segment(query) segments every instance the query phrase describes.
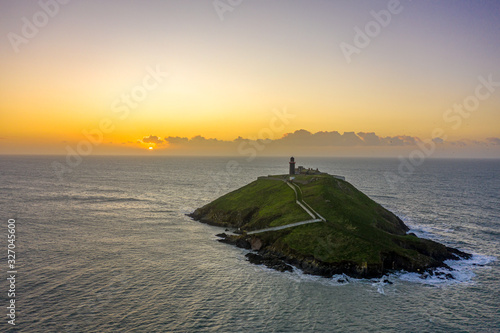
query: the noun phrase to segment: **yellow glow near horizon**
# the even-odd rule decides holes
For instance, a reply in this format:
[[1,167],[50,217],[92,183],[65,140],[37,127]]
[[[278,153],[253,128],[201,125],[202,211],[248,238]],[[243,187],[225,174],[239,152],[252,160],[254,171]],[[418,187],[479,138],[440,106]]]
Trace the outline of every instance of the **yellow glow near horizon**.
[[[139,141],[152,134],[163,140],[168,136],[213,138],[230,141],[238,137],[255,138],[263,129],[270,128],[274,108],[286,108],[295,118],[272,133],[277,138],[300,129],[311,131],[374,132],[380,137],[406,135],[430,139],[435,128],[443,128],[449,140],[482,140],[500,137],[499,88],[455,128],[442,119],[446,110],[475,92],[479,76],[493,75],[493,81],[500,81],[497,62],[500,47],[493,29],[467,21],[457,21],[447,11],[458,11],[456,17],[467,15],[469,8],[460,4],[445,11],[439,4],[425,5],[413,2],[411,11],[404,11],[365,48],[348,64],[338,46],[341,41],[352,42],[354,25],[363,26],[373,6],[369,3],[333,2],[298,3],[288,6],[272,3],[252,2],[232,13],[232,19],[222,24],[209,6],[175,2],[153,1],[147,11],[139,4],[110,1],[105,4],[81,2],[67,6],[16,54],[7,40],[0,50],[2,61],[2,79],[0,83],[0,153],[66,153],[65,146],[87,139],[84,133],[99,129],[100,122],[107,118],[112,128],[104,134],[95,152],[120,153],[153,150],[172,151],[179,148],[163,144],[149,148]],[[20,33],[22,19],[41,9],[34,3],[8,5],[2,18],[5,30]],[[154,80],[150,70],[170,73],[166,79]],[[487,21],[493,27],[498,26],[498,20]],[[132,24],[127,18],[133,14],[136,19]],[[413,20],[411,14],[427,19]],[[436,32],[429,36],[428,29]]]

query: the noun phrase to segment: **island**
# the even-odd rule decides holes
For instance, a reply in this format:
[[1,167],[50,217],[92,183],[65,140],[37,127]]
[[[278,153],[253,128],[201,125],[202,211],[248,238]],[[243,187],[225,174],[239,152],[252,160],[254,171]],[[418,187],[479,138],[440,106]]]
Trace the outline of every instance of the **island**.
[[301,269],[304,273],[329,277],[342,274],[357,278],[376,278],[397,270],[422,273],[429,272],[438,267],[448,267],[444,261],[470,258],[471,255],[428,239],[419,238],[409,230],[402,220],[350,184],[342,177],[323,173],[316,169],[295,168],[294,157],[291,157],[289,174],[260,177],[251,183],[225,195],[189,214],[195,220],[212,225],[224,227],[234,232],[218,234],[221,241],[254,251],[247,254],[248,261],[282,271],[291,271],[293,266]]

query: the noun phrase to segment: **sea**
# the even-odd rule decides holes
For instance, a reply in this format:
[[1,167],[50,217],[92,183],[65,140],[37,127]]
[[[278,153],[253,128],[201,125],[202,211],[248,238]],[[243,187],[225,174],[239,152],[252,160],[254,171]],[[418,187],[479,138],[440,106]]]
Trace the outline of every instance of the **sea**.
[[[341,176],[370,197],[397,215],[418,235],[473,254],[472,259],[449,262],[451,276],[395,272],[381,279],[356,279],[336,276],[331,279],[303,274],[300,270],[283,273],[249,263],[244,256],[249,251],[218,242],[215,235],[225,230],[194,221],[185,214],[264,175],[287,173],[289,157],[187,157],[143,156],[126,157],[84,156],[80,161],[68,163],[65,156],[0,156],[0,276],[0,332],[500,332],[500,160],[450,159],[427,159],[412,167],[398,159],[327,158],[295,157],[298,164]],[[15,300],[14,321],[9,317],[11,300]],[[8,248],[15,252],[14,262],[7,262]],[[54,166],[66,166],[64,174],[55,171]],[[13,233],[16,241],[8,242],[8,235]],[[8,295],[14,284],[15,298]]]

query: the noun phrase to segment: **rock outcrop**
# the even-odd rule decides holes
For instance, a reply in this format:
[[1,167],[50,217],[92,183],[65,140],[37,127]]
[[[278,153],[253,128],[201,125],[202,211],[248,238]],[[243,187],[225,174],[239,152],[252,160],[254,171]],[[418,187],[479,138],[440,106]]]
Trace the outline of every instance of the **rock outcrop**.
[[447,266],[443,261],[470,257],[470,255],[430,240],[419,238],[413,234],[407,234],[409,228],[395,215],[372,200],[347,182],[329,175],[328,174],[310,176],[304,175],[297,176],[303,200],[326,219],[327,221],[280,230],[247,235],[247,232],[299,222],[311,218],[296,202],[295,192],[278,175],[270,179],[261,178],[198,209],[190,215],[195,220],[213,225],[235,228],[241,234],[235,235],[219,234],[220,241],[254,251],[246,256],[249,261],[282,271],[290,271],[292,265],[309,274],[330,277],[335,274],[344,274],[354,277],[381,277],[391,271],[400,270],[423,273],[433,268]]

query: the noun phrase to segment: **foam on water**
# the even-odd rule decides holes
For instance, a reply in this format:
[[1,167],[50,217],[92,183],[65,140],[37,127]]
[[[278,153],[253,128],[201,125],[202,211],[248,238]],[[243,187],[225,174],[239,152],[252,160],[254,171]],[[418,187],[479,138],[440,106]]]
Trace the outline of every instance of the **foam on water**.
[[498,191],[500,187],[500,161],[436,161],[428,158],[397,190],[389,191],[383,172],[397,169],[399,160],[309,159],[303,165],[330,167],[333,173],[343,175],[354,185],[396,213],[419,235],[476,255],[469,260],[450,261],[452,280],[418,276],[403,272],[376,279],[354,279],[340,275],[329,278],[308,275],[297,269],[284,273],[251,264],[245,258],[245,252],[230,245],[217,242],[214,235],[225,230],[193,221],[184,215],[225,193],[238,188],[264,174],[279,174],[288,160],[259,158],[249,165],[244,157],[238,160],[243,170],[229,186],[223,182],[218,188],[204,186],[210,173],[216,174],[227,166],[227,158],[174,158],[86,157],[63,182],[54,182],[53,157],[4,157],[0,159],[0,205],[4,218],[17,217],[20,255],[20,302],[19,332],[72,332],[76,331],[113,332],[117,331],[220,332],[242,331],[249,332],[416,331],[462,331],[495,332],[499,328],[498,307],[499,264],[495,261],[500,255],[499,238],[500,215]]
[[392,282],[386,282],[391,280],[390,279],[389,276],[382,276],[378,281],[374,282],[371,284],[372,286],[377,288],[377,292],[383,295],[385,295],[385,293],[384,286],[392,284]]
[[448,260],[444,262],[452,269],[444,268],[438,268],[429,273],[402,272],[393,274],[393,276],[403,281],[404,281],[442,287],[454,284],[474,284],[473,278],[475,277],[474,269],[478,268],[478,267],[491,268],[491,267],[486,266],[497,260],[494,256],[489,256],[474,254],[471,259],[453,260]]
[[[377,289],[378,293],[385,295],[384,287],[391,285],[397,281],[407,282],[439,287],[442,287],[459,284],[474,284],[475,269],[480,268],[491,269],[490,264],[497,260],[497,257],[475,254],[470,259],[454,260],[448,260],[444,262],[452,269],[440,267],[435,269],[430,272],[420,273],[401,271],[385,275],[378,279],[362,279],[349,277],[348,275],[342,274],[335,275],[329,278],[307,274],[300,269],[293,267],[293,271],[281,273],[264,265],[258,265],[258,267],[267,273],[272,274],[280,275],[298,283],[318,283],[325,286],[331,286],[335,287],[344,286],[354,283],[369,284]],[[253,251],[246,250],[245,254]]]
[[360,279],[355,279],[348,276],[344,274],[340,274],[332,276],[331,278],[327,278],[319,276],[312,275],[304,273],[303,271],[293,266],[293,272],[287,272],[286,275],[287,277],[296,282],[304,282],[319,283],[326,286],[336,286],[334,287],[340,286],[347,285],[352,282]]
[[[292,272],[279,272],[264,265],[258,265],[258,267],[268,273],[280,275],[285,277],[295,282],[316,283],[326,286],[331,286],[336,287],[348,285],[354,283],[369,284],[377,289],[378,294],[385,295],[384,287],[388,286],[397,281],[407,282],[439,287],[442,287],[459,284],[474,284],[475,269],[480,268],[491,269],[489,265],[497,260],[497,257],[478,254],[473,254],[470,259],[448,260],[444,262],[450,269],[442,267],[434,269],[430,272],[420,273],[401,271],[382,276],[380,279],[363,279],[353,278],[343,274],[335,275],[330,278],[312,275],[304,273],[301,269],[294,267]],[[436,236],[436,232],[452,232],[452,230],[445,230],[438,228],[428,226],[414,225],[410,225],[410,232],[415,233],[418,237],[437,240],[442,237]],[[240,249],[244,255],[254,251],[248,250]]]
[[307,274],[300,269],[292,266],[293,272],[279,272],[264,265],[258,265],[258,267],[267,273],[281,276],[297,283],[316,283],[330,287],[340,287],[352,284],[361,284],[370,285],[376,288],[378,293],[385,295],[384,286],[391,285],[393,280],[387,274],[379,279],[362,279],[350,277],[344,274],[340,274],[334,275],[330,278]]

